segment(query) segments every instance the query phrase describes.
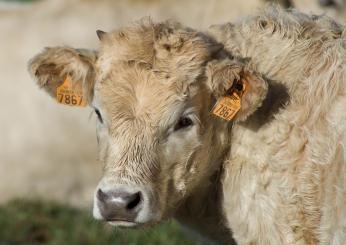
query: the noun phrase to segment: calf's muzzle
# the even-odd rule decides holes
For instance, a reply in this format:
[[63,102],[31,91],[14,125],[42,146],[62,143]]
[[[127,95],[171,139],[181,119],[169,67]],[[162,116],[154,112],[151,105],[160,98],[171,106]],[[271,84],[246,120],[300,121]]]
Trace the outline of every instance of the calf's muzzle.
[[138,214],[141,210],[143,206],[143,196],[141,191],[129,191],[122,189],[114,189],[107,191],[103,191],[100,189],[98,189],[96,194],[99,211],[103,218],[107,221],[117,221],[134,222]]

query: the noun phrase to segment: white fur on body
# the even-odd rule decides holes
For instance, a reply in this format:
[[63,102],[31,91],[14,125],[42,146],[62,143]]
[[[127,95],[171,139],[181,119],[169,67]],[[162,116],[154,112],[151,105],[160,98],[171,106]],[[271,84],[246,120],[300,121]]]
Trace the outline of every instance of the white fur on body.
[[[326,17],[315,17],[293,12],[289,13],[275,9],[269,9],[264,12],[238,23],[211,27],[211,33],[216,39],[224,44],[226,49],[234,55],[250,59],[250,66],[267,78],[269,85],[268,96],[262,107],[245,122],[235,124],[232,131],[232,147],[224,166],[225,170],[223,184],[224,201],[223,205],[229,226],[233,230],[235,240],[240,244],[346,244],[346,164],[345,160],[346,98],[345,78],[346,68],[346,48],[345,29]],[[278,110],[274,111],[273,104],[279,104]]]

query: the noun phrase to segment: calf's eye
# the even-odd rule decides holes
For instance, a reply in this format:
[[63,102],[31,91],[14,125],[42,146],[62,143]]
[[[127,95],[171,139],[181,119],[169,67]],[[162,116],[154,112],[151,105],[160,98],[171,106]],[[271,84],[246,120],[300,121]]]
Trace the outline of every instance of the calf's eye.
[[99,110],[95,108],[95,112],[97,116],[99,121],[102,123],[103,123],[103,120],[101,114]]
[[193,121],[188,117],[183,117],[185,116],[181,117],[174,127],[174,131],[180,130],[181,129],[186,128],[193,125]]

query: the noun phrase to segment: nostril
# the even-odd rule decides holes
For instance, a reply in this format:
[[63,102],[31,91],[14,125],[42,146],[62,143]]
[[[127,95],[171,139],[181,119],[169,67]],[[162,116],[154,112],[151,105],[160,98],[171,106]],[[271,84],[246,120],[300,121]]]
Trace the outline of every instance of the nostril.
[[319,1],[320,5],[327,7],[335,6],[336,4],[334,0],[321,0]]
[[134,194],[133,195],[131,199],[133,200],[130,200],[126,207],[129,210],[131,210],[138,206],[140,204],[142,197],[141,198],[141,194],[142,193],[138,192]]
[[100,189],[98,189],[97,193],[97,197],[99,201],[104,202],[105,202],[105,201],[107,198],[108,197],[106,193],[105,193]]

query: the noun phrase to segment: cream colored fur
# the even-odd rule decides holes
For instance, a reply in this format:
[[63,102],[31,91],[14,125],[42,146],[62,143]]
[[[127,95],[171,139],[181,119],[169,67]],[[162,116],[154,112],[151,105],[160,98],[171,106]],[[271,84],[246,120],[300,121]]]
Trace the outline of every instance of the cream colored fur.
[[[245,123],[234,125],[232,132],[232,148],[224,165],[225,173],[223,184],[225,213],[229,226],[233,229],[235,238],[239,244],[346,244],[346,196],[345,129],[346,124],[345,103],[346,41],[344,28],[325,16],[308,16],[295,11],[288,13],[275,9],[268,9],[239,23],[214,26],[211,31],[217,40],[225,44],[225,48],[233,54],[251,59],[251,66],[270,80],[283,85],[289,98],[275,114],[270,113],[270,103],[267,109],[260,110]],[[273,100],[280,100],[281,95]]]
[[[293,11],[287,12],[271,7],[257,15],[251,16],[238,22],[212,27],[208,33],[199,32],[171,21],[156,24],[148,19],[102,36],[100,49],[97,53],[72,51],[74,64],[62,65],[71,55],[71,48],[58,48],[48,49],[31,60],[30,72],[49,93],[54,94],[54,89],[63,81],[65,74],[75,74],[84,84],[87,92],[94,86],[93,94],[87,93],[92,106],[99,109],[104,121],[98,123],[98,135],[100,143],[100,159],[104,166],[104,175],[101,184],[110,188],[120,184],[144,186],[153,193],[154,199],[146,215],[146,224],[153,224],[172,216],[204,236],[219,243],[232,243],[231,231],[238,244],[341,244],[345,241],[346,213],[346,180],[344,156],[345,130],[345,28],[327,17],[309,16]],[[243,79],[249,80],[248,92],[242,97],[242,107],[234,121],[229,123],[212,115],[210,111],[219,97],[225,94],[235,81]],[[192,126],[179,130],[173,130],[182,116],[188,116],[193,122]],[[49,74],[45,74],[48,61]]]

